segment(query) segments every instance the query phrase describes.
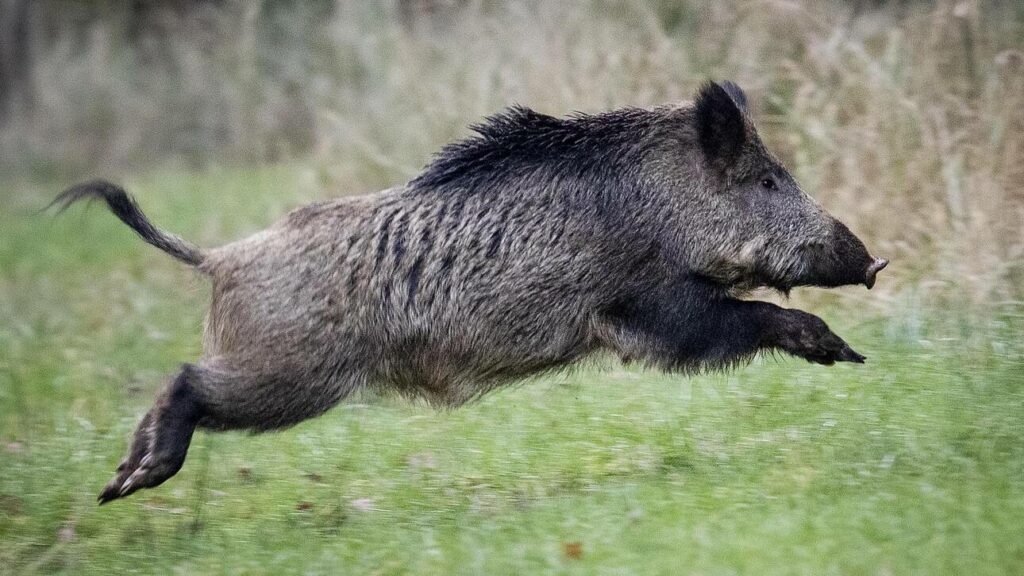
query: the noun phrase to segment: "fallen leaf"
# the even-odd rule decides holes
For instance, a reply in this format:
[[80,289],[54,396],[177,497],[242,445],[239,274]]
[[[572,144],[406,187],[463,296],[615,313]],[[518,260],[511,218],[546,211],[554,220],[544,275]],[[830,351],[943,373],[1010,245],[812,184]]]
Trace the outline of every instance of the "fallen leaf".
[[582,543],[577,541],[578,542],[569,542],[563,543],[563,552],[566,558],[572,560],[578,560],[582,557],[583,553]]

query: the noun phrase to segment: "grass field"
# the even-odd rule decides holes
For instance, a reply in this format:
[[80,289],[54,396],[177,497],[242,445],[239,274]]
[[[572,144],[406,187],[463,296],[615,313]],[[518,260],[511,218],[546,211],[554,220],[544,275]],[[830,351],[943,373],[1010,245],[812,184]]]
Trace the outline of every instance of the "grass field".
[[[865,366],[825,368],[786,358],[760,360],[736,372],[687,378],[626,369],[609,360],[497,393],[450,413],[394,398],[361,397],[294,429],[270,435],[198,434],[184,470],[163,486],[101,508],[94,501],[125,450],[128,437],[164,375],[197,356],[208,287],[203,280],[140,241],[102,208],[71,210],[57,220],[37,213],[40,199],[58,191],[57,183],[15,185],[0,225],[0,573],[487,574],[1020,574],[1024,572],[1024,324],[1019,305],[994,306],[983,318],[963,309],[930,307],[907,297],[905,305],[868,308],[869,293],[851,287],[811,307],[870,360]],[[155,222],[209,246],[254,231],[302,200],[324,194],[313,170],[287,166],[194,173],[168,170],[125,181]]]

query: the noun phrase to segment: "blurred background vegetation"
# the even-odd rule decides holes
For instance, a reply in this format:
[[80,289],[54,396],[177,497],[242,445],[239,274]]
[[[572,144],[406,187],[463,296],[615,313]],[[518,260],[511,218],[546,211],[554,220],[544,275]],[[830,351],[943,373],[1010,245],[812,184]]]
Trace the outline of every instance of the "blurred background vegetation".
[[401,0],[369,3],[328,0],[218,0],[130,1],[5,0],[0,5],[0,170],[68,183],[90,174],[123,177],[155,165],[177,164],[192,168],[299,161],[315,174],[313,197],[372,191],[410,179],[440,145],[466,133],[465,126],[516,101],[551,114],[687,100],[703,78],[734,79],[750,93],[763,136],[799,176],[805,188],[846,221],[878,252],[894,260],[881,291],[901,287],[918,300],[939,298],[996,306],[1019,300],[1024,279],[1024,6],[1021,2],[811,1],[581,1]]
[[[336,0],[0,0],[0,573],[339,573],[386,573],[1019,574],[1024,572],[1024,76],[1024,2],[1010,1],[671,0],[393,0],[379,3]],[[317,199],[371,192],[409,180],[442,144],[467,135],[467,125],[514,102],[556,115],[687,100],[706,78],[736,80],[749,94],[763,139],[783,158],[807,190],[891,262],[874,289],[797,290],[790,303],[820,314],[870,360],[866,366],[824,368],[786,359],[765,359],[729,375],[661,376],[611,364],[504,391],[449,414],[390,399],[362,398],[284,433],[258,437],[198,434],[185,469],[164,486],[99,510],[93,502],[164,375],[198,356],[208,286],[177,263],[147,247],[104,211],[73,211],[54,221],[38,213],[62,188],[91,176],[122,182],[158,224],[204,246],[218,246],[264,227],[291,209]]]

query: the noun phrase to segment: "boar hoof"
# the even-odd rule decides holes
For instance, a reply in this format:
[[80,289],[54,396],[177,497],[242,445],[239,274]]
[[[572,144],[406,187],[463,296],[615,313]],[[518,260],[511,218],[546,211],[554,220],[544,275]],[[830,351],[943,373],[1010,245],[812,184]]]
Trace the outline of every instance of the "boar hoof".
[[839,362],[863,363],[866,358],[852,349],[848,344],[830,330],[824,321],[814,315],[798,310],[787,310],[781,324],[776,345],[783,350],[813,363],[829,365]]
[[194,368],[186,365],[150,411],[144,416],[137,429],[127,457],[120,464],[114,477],[105,487],[97,498],[101,505],[115,499],[125,497],[142,488],[149,488],[159,485],[177,473],[183,465],[193,432],[200,416],[198,401],[189,381],[195,374]]
[[115,477],[107,484],[97,499],[101,505],[113,500],[127,496],[140,489],[154,487],[164,482],[179,471],[185,461],[185,450],[172,450],[159,453],[147,451],[139,458],[133,452],[118,468]]

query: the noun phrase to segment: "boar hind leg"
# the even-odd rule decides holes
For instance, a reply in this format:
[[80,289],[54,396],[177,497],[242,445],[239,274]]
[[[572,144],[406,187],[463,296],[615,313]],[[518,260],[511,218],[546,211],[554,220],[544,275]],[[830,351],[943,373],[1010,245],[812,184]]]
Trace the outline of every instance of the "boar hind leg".
[[286,427],[323,413],[364,382],[366,378],[356,369],[342,370],[348,366],[336,366],[324,375],[316,371],[287,375],[263,375],[231,369],[223,360],[212,365],[186,365],[158,397],[156,402],[139,424],[127,456],[117,469],[115,476],[98,497],[101,504],[130,494],[142,488],[155,487],[176,474],[183,465],[194,430],[198,427],[214,430],[245,429],[258,432]]
[[194,366],[185,365],[158,397],[154,405],[141,421],[137,428],[127,456],[118,467],[115,476],[105,487],[98,498],[100,504],[126,496],[140,489],[157,486],[178,472],[184,462],[193,432],[201,415],[201,405],[194,385],[200,372]]
[[366,381],[362,371],[351,363],[326,366],[293,367],[289,369],[276,369],[266,366],[260,367],[270,372],[252,372],[236,367],[247,365],[222,356],[211,365],[204,367],[204,374],[199,391],[203,405],[202,415],[197,425],[201,428],[213,430],[246,429],[255,433],[285,428],[326,412]]

